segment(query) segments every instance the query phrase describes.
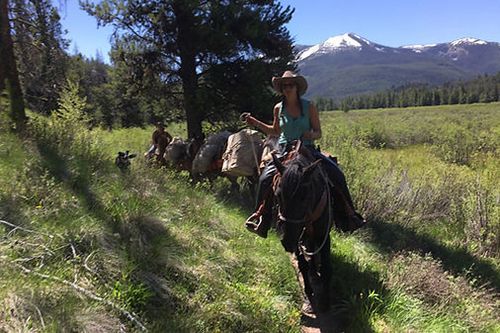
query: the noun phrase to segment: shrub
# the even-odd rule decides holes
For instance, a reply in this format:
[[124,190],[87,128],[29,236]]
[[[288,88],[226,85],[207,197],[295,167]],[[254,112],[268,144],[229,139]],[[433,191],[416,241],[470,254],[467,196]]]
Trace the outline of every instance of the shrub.
[[86,99],[79,96],[79,86],[68,80],[66,88],[64,88],[59,101],[59,108],[53,112],[48,118],[38,115],[34,115],[30,122],[32,133],[39,146],[40,149],[54,153],[62,157],[82,159],[97,168],[103,160],[102,154],[98,148],[98,143],[93,139],[92,134],[89,130],[90,119],[84,112],[86,105]]

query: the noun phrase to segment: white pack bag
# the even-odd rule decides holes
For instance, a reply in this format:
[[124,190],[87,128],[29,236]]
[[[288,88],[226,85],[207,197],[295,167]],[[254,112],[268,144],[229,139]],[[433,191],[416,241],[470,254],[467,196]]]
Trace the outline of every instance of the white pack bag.
[[248,129],[244,129],[228,137],[227,146],[222,158],[223,159],[222,172],[234,176],[251,176],[255,174],[259,166],[263,147],[263,142],[260,133],[254,130]]

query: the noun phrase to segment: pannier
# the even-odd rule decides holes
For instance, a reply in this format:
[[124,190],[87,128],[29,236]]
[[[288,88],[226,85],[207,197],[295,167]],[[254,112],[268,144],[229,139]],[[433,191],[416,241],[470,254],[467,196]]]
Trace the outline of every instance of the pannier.
[[219,133],[212,135],[208,137],[206,142],[200,148],[195,157],[193,161],[192,172],[195,173],[203,173],[211,171],[211,167],[216,160],[220,159],[224,151],[225,146],[229,136],[232,134],[228,131],[224,131]]
[[222,172],[234,176],[251,176],[255,174],[259,166],[263,147],[263,142],[260,133],[254,130],[248,129],[244,129],[232,135],[228,138],[226,149],[222,157],[223,161],[222,168]]

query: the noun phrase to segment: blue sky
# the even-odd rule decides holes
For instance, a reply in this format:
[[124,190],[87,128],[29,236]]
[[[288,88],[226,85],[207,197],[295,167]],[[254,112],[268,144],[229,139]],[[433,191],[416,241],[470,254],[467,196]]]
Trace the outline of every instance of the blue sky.
[[[489,41],[500,42],[500,0],[282,0],[282,4],[297,8],[293,17],[287,27],[297,43],[311,45],[322,42],[329,37],[349,32],[353,32],[374,42],[393,47],[412,44],[428,44],[451,41],[463,37],[474,37]],[[106,60],[110,47],[109,38],[112,32],[110,27],[98,27],[95,19],[79,9],[78,0],[67,0],[61,11],[63,27],[68,30],[67,38],[71,39],[72,45],[69,50],[72,54],[76,44],[79,51],[89,57],[95,57],[98,50]]]

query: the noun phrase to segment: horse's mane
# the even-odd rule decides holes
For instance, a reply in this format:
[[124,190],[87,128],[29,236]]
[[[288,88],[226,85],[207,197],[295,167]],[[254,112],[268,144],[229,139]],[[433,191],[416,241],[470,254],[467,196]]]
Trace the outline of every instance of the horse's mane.
[[301,154],[297,154],[297,155],[286,163],[286,168],[282,176],[281,181],[281,185],[283,193],[287,197],[291,198],[295,196],[300,187],[303,177],[303,172],[305,167],[311,163],[307,157]]

